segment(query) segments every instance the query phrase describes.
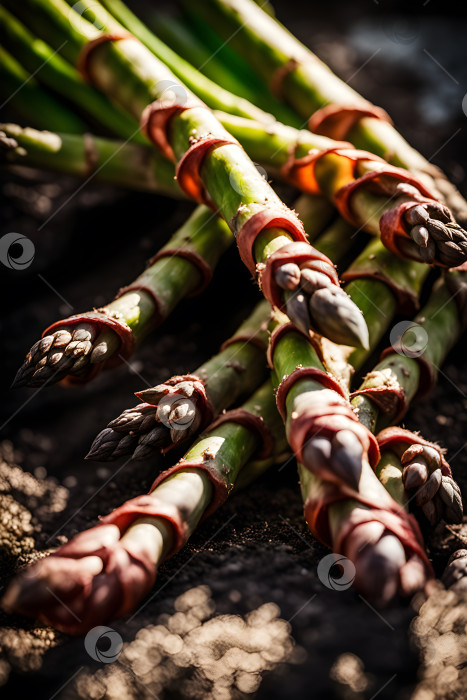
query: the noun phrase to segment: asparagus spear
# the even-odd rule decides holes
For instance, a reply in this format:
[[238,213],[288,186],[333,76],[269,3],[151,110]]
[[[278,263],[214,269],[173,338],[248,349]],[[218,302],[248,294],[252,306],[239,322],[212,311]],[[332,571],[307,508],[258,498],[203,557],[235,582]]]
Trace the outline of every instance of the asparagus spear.
[[[276,106],[284,107],[283,103],[278,102],[267,90],[262,80],[253,73],[247,63],[226,44],[219,51],[219,47],[213,50],[211,46],[205,41],[201,41],[180,19],[166,14],[159,13],[147,18],[148,26],[152,27],[159,38],[180,56],[215,83],[222,86],[235,95],[241,96],[265,110],[273,114],[283,122],[290,123],[285,116],[279,116],[275,111]],[[298,121],[290,109],[294,124]],[[220,56],[225,51],[228,56]],[[124,24],[122,16],[120,20]]]
[[459,488],[452,478],[451,471],[439,447],[401,429],[382,429],[399,421],[416,395],[425,395],[434,384],[439,368],[465,328],[464,298],[467,275],[465,271],[447,272],[444,280],[437,281],[426,304],[412,323],[408,324],[399,342],[384,351],[381,360],[365,378],[359,389],[353,395],[352,402],[361,422],[374,432],[381,430],[378,437],[382,452],[391,452],[402,464],[399,476],[400,482],[409,492],[416,493],[416,502],[432,525],[442,518],[449,522],[459,523],[462,519],[462,500]]
[[[389,489],[385,490],[372,470],[378,463],[378,448],[375,439],[366,428],[361,430],[345,396],[350,375],[340,372],[341,383],[324,371],[321,352],[328,370],[336,371],[336,361],[348,361],[356,368],[360,367],[368,356],[366,352],[344,349],[339,357],[338,349],[324,344],[317,348],[286,323],[272,334],[269,352],[274,384],[278,387],[277,402],[285,423],[289,443],[297,457],[307,520],[313,533],[333,548],[351,559],[356,567],[356,587],[376,604],[384,605],[399,591],[407,595],[418,589],[431,574],[417,525],[405,512]],[[343,276],[348,282],[346,289],[362,310],[370,331],[370,349],[375,347],[388,327],[397,310],[416,308],[418,295],[426,275],[426,266],[408,261],[399,261],[376,240],[371,242]],[[357,550],[367,537],[370,541],[363,554]]]
[[[219,353],[199,367],[193,374],[180,377],[173,377],[164,383],[135,394],[143,403],[125,410],[95,437],[87,458],[99,461],[112,461],[133,452],[133,459],[144,459],[160,448],[164,453],[175,444],[192,437],[204,427],[212,416],[227,408],[241,395],[254,388],[254,382],[261,381],[264,368],[263,353],[267,346],[267,329],[271,310],[265,301],[258,304],[248,318],[222,346]],[[327,247],[332,248],[338,259],[347,251],[351,238],[348,234],[348,224],[339,220],[330,226],[318,237],[316,244],[320,250]],[[315,227],[328,220],[329,212],[323,201],[306,197],[299,200],[296,204],[307,216],[311,216]],[[269,324],[269,332],[274,329],[276,321],[272,318]],[[355,291],[359,285],[354,283]]]
[[276,122],[266,127],[261,123],[216,112],[217,116],[230,133],[238,139],[252,159],[306,192],[324,194],[337,207],[343,217],[350,221],[356,228],[381,237],[387,246],[399,256],[449,267],[459,265],[467,253],[466,233],[455,221],[449,209],[435,200],[421,183],[404,170],[390,166],[365,151],[357,151],[304,130],[299,130]]
[[[262,102],[260,94],[254,93],[252,101],[245,98],[234,90],[229,92],[223,81],[211,80],[204,75],[165,44],[120,0],[103,0],[102,4],[117,21],[137,38],[159,59],[170,68],[174,75],[182,81],[191,90],[212,109],[219,109],[231,114],[246,118],[259,119],[266,122],[272,121],[270,112],[276,117],[288,124],[299,126],[300,122],[294,111],[274,98]],[[101,12],[101,5],[85,0],[85,4],[95,15],[107,30],[112,29],[112,19]],[[266,114],[263,109],[269,110]]]
[[157,450],[167,451],[173,446],[196,436],[219,414],[234,403],[239,397],[253,391],[266,375],[265,353],[268,338],[267,329],[271,311],[268,302],[262,301],[255,308],[252,313],[228,341],[223,344],[219,353],[203,364],[191,374],[173,377],[162,384],[136,393],[137,397],[143,402],[134,407],[126,409],[103,430],[95,438],[87,458],[102,461],[111,461],[132,453],[134,459],[145,459]]
[[[103,123],[116,136],[126,139],[144,140],[139,130],[138,123],[123,110],[112,103],[103,95],[86,83],[76,70],[44,42],[35,36],[5,8],[0,7],[0,42],[5,49],[19,59],[24,69],[32,74],[51,91],[61,96],[98,124]],[[41,110],[45,111],[46,105],[41,105]]]
[[[175,79],[168,69],[141,44],[132,38],[111,39],[98,32],[99,43],[88,43],[96,37],[96,27],[82,20],[76,28],[68,19],[69,11],[63,0],[54,0],[53,4],[40,0],[27,0],[28,16],[55,47],[59,36],[68,38],[61,51],[73,61],[79,60],[82,68],[96,85],[143,122],[146,132],[177,165],[177,179],[182,188],[194,198],[218,209],[236,236],[240,254],[252,273],[260,277],[263,290],[270,303],[279,306],[295,304],[285,299],[276,277],[283,279],[282,266],[290,262],[308,264],[326,274],[332,282],[332,290],[326,293],[330,318],[335,314],[341,319],[334,340],[345,338],[349,344],[366,346],[367,330],[358,311],[339,288],[332,264],[306,243],[306,237],[300,222],[282,203],[239,146],[217,121],[209,110]],[[167,89],[177,94],[176,103],[167,104]],[[166,123],[163,127],[158,121],[162,115]],[[170,114],[170,130],[166,120]]]
[[305,119],[310,118],[310,129],[338,139],[347,139],[360,148],[366,149],[383,157],[395,165],[406,168],[415,174],[441,199],[450,207],[462,222],[467,219],[467,204],[456,189],[446,178],[441,171],[411,147],[396,130],[385,112],[371,104],[340,79],[306,47],[299,42],[288,30],[251,0],[203,0],[194,6],[187,2],[182,3],[189,16],[196,15],[201,17],[207,25],[212,27],[237,50],[260,75],[274,93],[288,104]]
[[113,367],[127,360],[131,355],[135,346],[156,326],[164,320],[184,297],[200,292],[206,285],[221,255],[233,242],[231,232],[225,223],[204,206],[199,206],[184,224],[158,253],[143,273],[130,285],[121,289],[114,300],[100,309],[72,316],[56,322],[44,331],[42,338],[33,345],[15,379],[12,386],[40,386],[66,379],[72,383],[80,383],[88,381],[104,368]]
[[38,128],[49,128],[55,130],[63,130],[73,134],[83,133],[85,126],[83,121],[48,93],[41,89],[34,77],[30,74],[0,45],[0,98],[2,107],[10,106],[19,117],[28,119],[31,112],[35,114],[35,122]]
[[407,596],[422,587],[431,574],[431,568],[425,555],[417,525],[393,499],[378,480],[373,470],[378,461],[379,453],[375,438],[356,418],[341,386],[327,373],[314,348],[306,338],[286,325],[272,337],[269,353],[274,368],[272,381],[278,388],[276,396],[277,404],[285,423],[288,441],[297,458],[306,519],[312,532],[335,551],[349,558],[356,568],[355,586],[375,605],[386,605],[398,591]]
[[455,592],[460,597],[465,598],[467,591],[467,549],[461,548],[454,552],[449,559],[445,570],[442,577],[442,581],[447,588]]
[[98,181],[141,191],[148,191],[176,198],[182,198],[183,194],[175,181],[173,164],[149,146],[145,146],[98,137],[88,133],[81,135],[62,132],[39,131],[30,127],[22,127],[16,124],[0,124],[0,164],[47,169],[84,178],[92,175]]
[[[282,453],[285,443],[280,419],[275,408],[271,383],[269,379],[240,409],[223,415],[194,444],[176,465],[159,475],[147,495],[142,495],[128,501],[101,520],[100,524],[77,535],[50,556],[40,560],[12,581],[2,601],[2,607],[8,611],[36,617],[69,634],[83,634],[93,627],[134,612],[140,602],[153,586],[160,563],[180,550],[202,519],[212,514],[226,499],[238,483],[256,477],[275,461],[274,456]],[[254,464],[247,464],[255,456]]]
[[[434,200],[423,184],[399,169],[389,166],[369,153],[346,149],[328,139],[319,138],[309,132],[302,132],[278,123],[268,123],[266,117],[257,122],[228,114],[216,113],[224,127],[240,141],[252,159],[268,166],[279,166],[282,173],[295,184],[312,192],[322,191],[333,200],[343,216],[351,221],[357,229],[361,227],[381,235],[388,247],[402,256],[450,267],[460,265],[467,256],[466,234],[455,222],[449,210]],[[118,1],[111,3],[112,11],[124,20],[123,24],[152,49],[151,37],[156,42],[155,55],[166,63],[165,53],[157,50],[158,41],[152,34],[148,37],[146,28]],[[119,31],[119,25],[114,23],[105,11],[100,10],[100,5],[92,0],[84,0],[84,5],[96,15],[100,25],[110,31]],[[184,73],[177,73],[178,77],[184,80]]]

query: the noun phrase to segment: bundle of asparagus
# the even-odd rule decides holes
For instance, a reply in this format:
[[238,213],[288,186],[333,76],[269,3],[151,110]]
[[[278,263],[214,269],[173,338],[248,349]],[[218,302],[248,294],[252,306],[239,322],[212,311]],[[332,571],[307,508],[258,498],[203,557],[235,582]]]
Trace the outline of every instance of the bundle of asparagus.
[[439,169],[411,147],[397,131],[387,113],[379,107],[374,106],[338,77],[306,47],[301,43],[269,13],[253,0],[203,0],[197,4],[195,11],[192,5],[184,0],[183,5],[190,19],[190,25],[196,28],[197,35],[202,37],[206,25],[214,30],[246,59],[250,68],[258,73],[274,94],[287,103],[305,119],[309,119],[312,130],[337,139],[346,138],[359,148],[363,148],[383,157],[396,166],[401,166],[415,173],[454,210],[461,220],[465,221],[467,217],[467,203]]
[[174,466],[158,475],[148,494],[131,499],[102,519],[100,524],[78,535],[50,556],[38,562],[12,582],[3,599],[3,606],[8,610],[36,617],[70,634],[81,634],[98,625],[131,613],[153,586],[160,563],[180,550],[191,535],[200,521],[215,512],[239,483],[246,484],[269,468],[284,451],[285,441],[275,406],[271,383],[269,379],[243,406],[219,417]]
[[[381,236],[386,245],[398,255],[450,267],[461,264],[467,253],[466,233],[455,222],[449,209],[439,204],[422,182],[399,168],[390,166],[371,152],[349,149],[349,144],[338,142],[276,123],[271,123],[267,115],[261,115],[256,125],[251,110],[245,119],[227,105],[221,108],[229,113],[215,112],[223,125],[245,148],[251,157],[269,167],[278,168],[283,176],[297,186],[311,192],[321,192],[332,199],[344,217],[357,226]],[[108,10],[117,15],[122,24],[117,23],[96,1],[84,0],[82,5],[91,11],[102,29],[116,36],[125,36],[124,29],[131,31],[155,56],[163,61],[202,99],[215,109],[211,89],[207,96],[203,89],[205,80],[187,70],[185,62],[177,57],[144,27],[121,1],[107,3]],[[186,109],[188,105],[186,91],[178,85],[173,90],[177,98],[183,97],[177,109]],[[191,194],[202,195],[198,185],[194,188],[191,183]],[[246,26],[242,21],[233,33],[237,33]],[[167,143],[159,142],[159,146],[168,153]],[[98,75],[92,79],[98,82]],[[197,177],[202,179],[202,171]]]
[[[433,386],[439,367],[465,327],[466,271],[455,268],[467,261],[467,234],[452,216],[465,214],[464,202],[445,178],[398,135],[385,112],[362,100],[251,0],[206,0],[185,9],[199,36],[184,24],[185,43],[165,25],[163,34],[183,58],[152,32],[119,0],[83,0],[70,8],[64,0],[25,0],[20,7],[8,0],[0,11],[0,91],[22,124],[0,124],[1,163],[47,169],[170,197],[188,197],[199,204],[188,219],[155,255],[144,272],[105,306],[53,322],[29,351],[13,385],[39,387],[59,381],[78,385],[129,359],[135,348],[184,298],[205,291],[222,254],[235,240],[241,257],[266,297],[214,356],[192,373],[178,375],[136,394],[142,403],[125,410],[96,436],[87,458],[108,461],[127,455],[139,460],[193,439],[195,443],[173,467],[158,475],[149,493],[131,499],[13,580],[2,601],[5,609],[33,616],[74,635],[134,611],[153,585],[159,563],[179,551],[201,521],[215,511],[232,491],[261,475],[284,454],[287,441],[297,460],[307,523],[315,536],[355,564],[355,587],[371,602],[380,606],[424,588],[433,575],[416,517],[456,524],[462,521],[462,498],[441,447],[397,426],[412,400]],[[403,341],[390,346],[363,380],[359,373],[398,316],[415,319],[410,327],[423,334],[424,342],[408,347]],[[260,75],[244,81],[245,62],[224,48],[204,76],[191,63],[222,39],[228,37]],[[254,165],[254,161],[304,193],[289,210]],[[431,265],[444,269],[418,316],[419,298]],[[373,236],[362,250],[352,243],[361,228]],[[352,253],[354,260],[342,275],[342,289],[335,266]],[[352,374],[359,376],[360,387],[351,393]],[[299,128],[305,116],[313,131]]]

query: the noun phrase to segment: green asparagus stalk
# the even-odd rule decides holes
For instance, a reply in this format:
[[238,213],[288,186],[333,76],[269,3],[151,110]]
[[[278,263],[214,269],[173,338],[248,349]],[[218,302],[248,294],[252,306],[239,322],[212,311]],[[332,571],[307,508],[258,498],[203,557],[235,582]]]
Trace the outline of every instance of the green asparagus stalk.
[[[264,352],[267,346],[267,329],[271,310],[268,304],[264,301],[259,303],[230,339],[223,344],[219,353],[203,364],[190,375],[172,378],[163,384],[137,393],[138,398],[144,402],[125,410],[95,437],[87,458],[100,461],[112,461],[126,455],[133,454],[133,459],[145,459],[158,449],[165,451],[178,442],[192,437],[204,427],[209,419],[234,403],[241,395],[253,390],[262,379],[265,371]],[[321,220],[321,228],[325,228],[330,212],[322,200],[315,200],[303,197],[297,204],[312,216],[315,227]],[[316,243],[319,248],[337,242],[337,228],[333,223],[318,239]],[[345,251],[350,238],[344,230],[340,247],[336,248],[338,256]],[[269,331],[273,330],[275,322],[271,320]]]
[[8,104],[20,118],[28,119],[32,111],[35,115],[35,123],[38,128],[49,128],[53,130],[63,130],[73,134],[83,133],[85,126],[83,121],[38,85],[37,81],[0,45],[0,93],[1,107],[5,108]]
[[[439,368],[465,328],[465,316],[458,298],[467,279],[465,272],[452,272],[446,274],[445,280],[438,280],[426,304],[412,323],[408,323],[399,341],[383,353],[383,358],[366,377],[351,401],[361,422],[374,432],[393,424],[399,420],[417,394],[426,393],[436,380]],[[399,471],[392,481],[392,488],[415,493],[416,504],[433,525],[443,518],[446,522],[461,523],[463,512],[461,494],[441,451],[437,446],[421,440],[416,436],[411,440],[406,432],[396,429],[379,432],[379,442],[384,445],[383,454],[391,453],[392,465]]]
[[[395,401],[384,411],[371,399],[372,393],[377,398],[378,389],[387,389],[395,394],[399,386],[404,395],[404,406],[407,407],[419,391],[426,392],[436,379],[439,368],[463,331],[464,321],[454,297],[446,283],[441,278],[435,284],[427,303],[415,317],[413,321],[404,326],[403,334],[394,350],[388,348],[382,359],[365,378],[352,402],[359,415],[359,419],[373,432],[377,432],[394,423],[400,412],[401,407],[399,402]],[[464,272],[446,273],[456,285],[463,285],[467,279]]]
[[[361,186],[354,191],[350,201],[341,208],[356,226],[364,228],[378,235],[384,232],[387,225],[388,218],[401,208],[407,236],[399,237],[398,252],[431,264],[436,260],[447,267],[460,265],[467,253],[467,243],[464,232],[453,220],[451,214],[436,202],[420,206],[412,191],[408,196],[406,178],[392,169],[392,176],[383,163],[374,161],[371,155],[360,154],[355,162],[356,151],[339,151],[322,155],[317,162],[302,168],[289,168],[291,153],[297,159],[308,159],[310,153],[335,147],[334,142],[314,136],[309,132],[302,132],[278,123],[268,124],[265,118],[254,124],[251,119],[216,113],[221,122],[242,144],[252,159],[270,167],[280,167],[281,172],[285,171],[296,185],[310,187],[312,192],[320,191],[330,197],[339,207],[341,203],[340,194],[346,185],[351,185],[360,177],[367,176],[377,170],[384,183],[377,195],[373,187]],[[151,37],[146,36],[148,29],[117,0],[110,4],[113,12],[120,8],[118,14],[124,25],[143,41],[151,49]],[[113,23],[107,12],[99,10],[99,4],[89,0],[85,0],[84,6],[93,12],[101,25],[109,31],[118,31],[119,25]],[[157,46],[153,54],[167,63],[163,53],[157,52],[158,40],[154,37]],[[184,74],[176,74],[184,81]],[[394,226],[391,218],[390,229]],[[168,63],[169,67],[173,68],[173,63]]]
[[97,137],[88,133],[79,135],[61,132],[41,131],[28,127],[23,128],[15,124],[0,124],[0,141],[1,147],[0,160],[2,164],[45,169],[85,178],[91,175],[96,181],[140,191],[152,192],[180,199],[184,196],[176,182],[173,164],[149,146],[145,146]]
[[[339,372],[340,385],[328,374],[316,348],[302,335],[286,325],[272,336],[269,353],[273,371],[273,384],[278,387],[277,400],[285,422],[288,440],[299,461],[299,472],[308,523],[314,533],[338,552],[346,554],[356,566],[356,586],[375,603],[385,605],[399,591],[408,595],[421,587],[429,575],[429,566],[424,554],[418,529],[407,517],[395,496],[399,495],[393,486],[397,481],[387,465],[381,464],[381,485],[372,468],[377,468],[375,441],[368,432],[355,424],[355,417],[346,398],[345,387],[350,379],[348,373]],[[369,244],[343,276],[349,280],[346,289],[362,310],[370,331],[370,349],[374,349],[389,325],[398,308],[417,304],[417,298],[426,275],[426,267],[414,262],[397,260],[377,239]],[[326,369],[334,374],[337,358],[346,366],[346,361],[359,369],[369,354],[344,348],[341,357],[336,358],[336,348],[321,344]],[[371,543],[363,554],[358,550],[366,536]],[[352,523],[358,523],[356,534],[343,536],[353,529]]]
[[[132,613],[154,584],[158,567],[168,557],[179,551],[197,527],[199,522],[214,512],[233,490],[238,480],[248,481],[271,464],[273,455],[281,452],[284,446],[282,426],[274,404],[271,382],[267,381],[238,411],[225,414],[222,421],[215,422],[175,466],[159,475],[149,493],[128,501],[101,520],[100,524],[76,536],[72,540],[13,580],[2,600],[2,607],[8,611],[39,617],[42,621],[70,634],[83,634],[95,626]],[[257,460],[253,462],[251,475],[249,462],[255,454],[263,459],[260,470]]]
[[136,394],[143,403],[125,410],[97,435],[86,458],[101,461],[112,461],[126,455],[132,455],[133,459],[145,459],[158,450],[164,451],[199,434],[213,418],[237,401],[240,397],[252,392],[266,377],[265,351],[268,339],[267,329],[271,310],[266,301],[261,301],[246,320],[222,347],[219,353],[204,363],[191,374],[173,377],[166,382]]
[[165,319],[182,299],[191,294],[199,293],[208,281],[221,255],[233,243],[233,237],[227,225],[204,206],[199,206],[184,224],[158,253],[155,260],[132,284],[122,289],[114,300],[100,309],[72,316],[57,322],[44,331],[43,337],[34,344],[17,374],[13,386],[29,386],[36,387],[66,379],[72,383],[80,383],[91,380],[103,367],[110,368],[128,360],[134,348],[151,330]]
[[[271,114],[284,123],[299,126],[300,122],[293,111],[277,100],[269,93],[262,80],[257,77],[239,55],[232,51],[227,43],[213,49],[206,41],[202,42],[178,19],[160,14],[154,17],[155,22],[150,23],[154,28],[157,35],[163,41],[174,51],[212,81],[232,93],[245,99]],[[120,21],[125,24],[124,20],[120,15]]]
[[[53,92],[63,97],[83,114],[99,124],[104,123],[117,137],[145,141],[140,132],[138,123],[123,110],[112,103],[103,95],[86,83],[76,70],[44,42],[37,38],[5,8],[0,7],[0,42],[5,49],[20,60],[22,66]],[[41,110],[45,111],[46,105],[41,105]]]
[[441,199],[453,210],[457,218],[463,221],[467,218],[467,204],[455,188],[437,168],[409,145],[392,125],[383,111],[376,108],[340,79],[306,47],[302,44],[274,18],[264,11],[252,0],[203,0],[194,6],[184,1],[184,6],[189,16],[196,15],[213,28],[237,50],[259,74],[272,90],[306,120],[311,116],[310,126],[313,131],[320,127],[320,132],[338,139],[347,139],[357,146],[381,156],[393,164],[407,169],[414,173]]
[[337,382],[324,372],[324,367],[315,350],[305,337],[291,329],[278,337],[270,350],[273,367],[273,384],[278,387],[277,401],[285,422],[288,441],[299,462],[299,472],[307,522],[313,533],[336,552],[342,554],[353,562],[356,572],[355,585],[374,605],[386,605],[398,592],[408,595],[422,587],[431,573],[416,525],[395,502],[379,481],[372,468],[376,465],[378,454],[373,437],[357,421]]
[[[167,65],[176,77],[181,81],[212,109],[218,109],[241,117],[271,121],[271,115],[264,112],[265,108],[283,122],[298,126],[300,121],[294,112],[279,101],[274,99],[268,99],[263,107],[261,100],[261,94],[253,94],[253,102],[248,100],[234,90],[230,92],[225,88],[223,80],[210,80],[170,48],[142,22],[130,10],[121,0],[103,0],[102,4],[116,20],[136,37],[160,60]],[[97,17],[101,24],[108,30],[112,29],[112,19],[101,12],[100,6],[89,0],[85,0],[85,6]]]
[[[337,146],[334,142],[305,130],[298,130],[277,122],[265,128],[262,123],[216,112],[217,116],[228,131],[237,138],[252,159],[273,173],[281,175],[306,192],[324,194],[335,204],[345,218],[349,218],[355,227],[377,236],[383,235],[388,219],[402,206],[412,205],[403,216],[408,232],[408,236],[400,239],[396,250],[399,255],[431,264],[437,260],[448,266],[457,266],[463,255],[460,249],[466,249],[464,232],[444,206],[433,200],[427,205],[417,204],[418,195],[415,190],[407,190],[406,175],[402,170],[395,171],[383,163],[373,159],[370,153],[361,152],[357,157],[355,151],[343,148],[322,155],[316,160],[315,154]],[[341,193],[361,178],[367,177],[376,172],[385,184],[378,192],[373,186],[362,186],[354,190],[350,199],[350,206],[342,203]],[[292,153],[295,165],[290,168]]]
[[[93,83],[138,118],[142,117],[147,131],[163,150],[178,163],[178,183],[195,198],[209,203],[219,211],[236,236],[244,260],[252,271],[260,275],[264,291],[271,303],[282,305],[286,302],[272,270],[279,260],[297,259],[297,242],[290,247],[291,240],[304,242],[306,238],[299,222],[283,204],[240,147],[221,126],[209,110],[185,88],[177,83],[171,72],[140,43],[131,38],[103,41],[100,33],[100,45],[89,53],[89,41],[96,38],[96,28],[82,19],[77,28],[70,23],[68,6],[61,0],[49,3],[44,0],[27,0],[28,17],[54,47],[59,37],[68,39],[61,50],[71,61],[86,60],[88,74],[91,67]],[[300,243],[301,259],[324,269],[334,283],[332,293],[328,294],[328,312],[323,320],[318,312],[315,325],[321,333],[327,333],[333,313],[340,313],[339,334],[334,335],[335,340],[345,339],[350,344],[366,346],[368,333],[360,314],[337,285],[332,264],[308,245]],[[156,124],[168,106],[164,98],[169,86],[172,94],[181,88],[183,92],[178,94],[179,106],[170,105],[170,133]],[[280,264],[278,274],[284,280]]]

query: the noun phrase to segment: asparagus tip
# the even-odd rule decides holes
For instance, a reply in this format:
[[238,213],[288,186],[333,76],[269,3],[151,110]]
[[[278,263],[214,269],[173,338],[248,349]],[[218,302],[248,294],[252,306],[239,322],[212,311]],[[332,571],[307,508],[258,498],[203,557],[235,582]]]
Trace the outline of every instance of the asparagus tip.
[[361,442],[353,432],[349,430],[341,430],[334,437],[332,443],[332,449],[330,463],[332,470],[355,490],[358,490],[362,471],[362,462],[363,448]]
[[356,564],[357,578],[357,585],[364,595],[374,604],[379,607],[385,607],[391,602],[398,592],[400,583],[400,571],[406,562],[405,550],[398,538],[391,534],[385,534],[375,543],[369,543],[358,555]]
[[360,440],[351,430],[339,430],[331,440],[318,436],[311,438],[303,448],[302,453],[303,464],[311,471],[318,474],[322,474],[323,478],[333,477],[346,483],[354,490],[358,490],[362,469],[362,454],[363,450]]
[[434,201],[424,204],[419,204],[408,209],[405,215],[406,220],[410,227],[410,236],[413,242],[418,246],[421,259],[428,264],[432,264],[438,258],[441,263],[450,267],[456,267],[462,264],[467,258],[467,233],[455,222],[449,209],[440,203]]
[[369,333],[365,320],[361,311],[345,292],[338,287],[332,286],[319,289],[311,295],[309,303],[312,320],[320,333],[333,342],[369,350]]

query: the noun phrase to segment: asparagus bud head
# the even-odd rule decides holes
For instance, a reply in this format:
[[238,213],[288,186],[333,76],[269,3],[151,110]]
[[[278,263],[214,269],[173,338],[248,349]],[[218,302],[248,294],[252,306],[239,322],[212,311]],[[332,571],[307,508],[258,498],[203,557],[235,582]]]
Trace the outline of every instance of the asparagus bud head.
[[332,283],[326,271],[330,271],[330,264],[318,260],[304,263],[301,268],[294,263],[286,263],[277,269],[275,278],[278,285],[284,290],[285,310],[291,321],[306,334],[313,330],[327,337],[332,342],[369,349],[369,334],[363,315],[347,294],[339,287]]
[[94,325],[79,321],[75,326],[67,325],[42,338],[33,345],[23,364],[18,371],[11,388],[18,388],[23,386],[38,387],[59,382],[68,375],[80,377],[90,369],[91,365],[102,362],[112,356],[119,349],[120,341],[115,332],[108,328],[99,333]]
[[452,477],[442,473],[441,453],[433,447],[427,445],[415,444],[407,448],[401,457],[401,462],[404,467],[402,475],[404,485],[406,490],[415,492],[415,502],[421,509],[431,525],[436,525],[442,518],[448,523],[461,523],[463,516],[463,507],[461,491],[458,485]]
[[465,597],[467,594],[467,549],[459,549],[452,554],[449,560],[441,579],[446,588],[452,590],[460,596]]
[[399,539],[380,522],[376,521],[368,521],[360,524],[352,531],[352,537],[347,538],[344,553],[354,564],[356,569],[355,586],[369,602],[378,607],[386,607],[400,592],[409,595],[424,587],[426,576],[423,563],[418,557],[414,556],[408,561],[404,548]]
[[197,433],[202,421],[202,415],[199,399],[190,381],[182,381],[174,386],[163,384],[136,393],[143,403],[124,411],[96,436],[86,458],[98,461],[113,461],[123,456],[132,455],[132,459],[140,460],[148,458],[157,450],[166,450],[175,445],[188,440]]
[[341,430],[331,439],[317,436],[310,439],[303,448],[302,453],[303,464],[312,472],[327,480],[339,483],[343,481],[357,491],[362,471],[363,457],[363,450],[361,442],[351,430]]
[[429,264],[437,260],[448,267],[457,267],[467,260],[467,234],[455,221],[449,209],[445,206],[435,201],[431,201],[411,207],[405,212],[405,221],[409,228],[409,233],[417,248],[421,260]]
[[124,613],[123,607],[128,595],[133,600],[140,600],[148,591],[155,581],[155,568],[148,553],[143,546],[139,547],[121,538],[119,528],[111,523],[97,526],[78,535],[52,555],[38,561],[14,579],[7,590],[1,602],[3,609],[10,613],[15,613],[37,618],[69,634],[82,634],[94,627]]

